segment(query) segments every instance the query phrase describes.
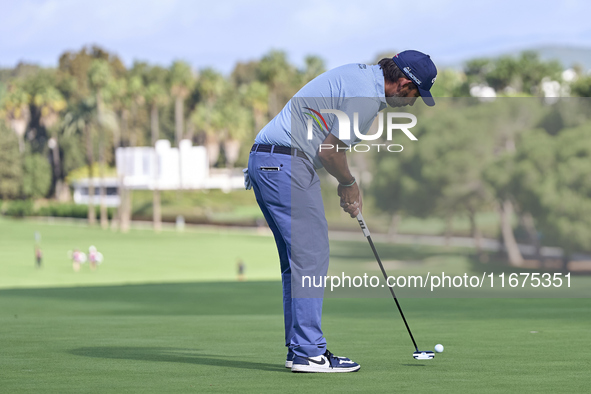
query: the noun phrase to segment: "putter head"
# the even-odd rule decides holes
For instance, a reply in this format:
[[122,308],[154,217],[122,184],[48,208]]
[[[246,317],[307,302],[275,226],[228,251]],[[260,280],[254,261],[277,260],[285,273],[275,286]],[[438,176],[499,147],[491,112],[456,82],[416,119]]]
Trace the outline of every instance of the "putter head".
[[418,360],[429,360],[433,359],[435,355],[433,351],[419,351],[413,353],[413,358],[417,359]]

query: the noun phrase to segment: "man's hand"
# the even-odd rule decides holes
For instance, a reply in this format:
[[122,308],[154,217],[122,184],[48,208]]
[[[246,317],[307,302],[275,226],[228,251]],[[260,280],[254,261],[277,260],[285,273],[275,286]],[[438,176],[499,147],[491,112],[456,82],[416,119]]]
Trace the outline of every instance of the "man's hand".
[[[339,181],[338,194],[341,198],[341,207],[354,218],[361,212],[362,206],[360,191],[358,186],[350,172],[348,166],[345,153],[347,145],[330,133],[323,142],[323,147],[319,153],[319,158],[328,172],[332,175]],[[337,147],[341,147],[340,151]],[[332,147],[327,149],[327,146]]]
[[362,210],[362,199],[360,191],[357,183],[356,182],[351,186],[344,186],[339,183],[338,190],[338,194],[340,198],[340,205],[345,212],[349,213],[352,218],[356,217]]

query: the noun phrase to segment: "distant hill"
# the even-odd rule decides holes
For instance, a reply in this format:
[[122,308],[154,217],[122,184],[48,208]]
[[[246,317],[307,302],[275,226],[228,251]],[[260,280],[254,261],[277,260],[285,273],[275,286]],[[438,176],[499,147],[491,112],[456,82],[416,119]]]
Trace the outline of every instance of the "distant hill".
[[508,51],[504,51],[470,57],[458,62],[453,62],[443,66],[456,69],[462,69],[465,62],[474,58],[480,58],[484,57],[491,58],[495,58],[506,55],[516,56],[526,50],[532,50],[538,52],[542,60],[557,60],[562,64],[565,69],[572,67],[575,64],[580,64],[586,72],[591,72],[591,47],[582,47],[553,45],[545,45],[537,47],[516,49]]
[[584,70],[591,71],[591,48],[581,47],[559,46],[543,46],[531,49],[538,52],[543,60],[550,60],[555,59],[560,61],[564,68],[571,68],[574,64],[578,64],[582,65]]

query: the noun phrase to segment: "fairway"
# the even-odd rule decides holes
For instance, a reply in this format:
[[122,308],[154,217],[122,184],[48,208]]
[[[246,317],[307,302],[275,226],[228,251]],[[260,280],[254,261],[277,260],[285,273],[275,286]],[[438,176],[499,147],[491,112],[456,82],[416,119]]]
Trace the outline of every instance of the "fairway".
[[402,300],[420,346],[431,348],[437,343],[443,343],[446,351],[431,361],[417,361],[411,358],[413,347],[389,299],[326,299],[323,325],[331,351],[350,357],[363,365],[359,374],[296,375],[283,367],[285,353],[282,344],[282,320],[279,282],[248,282],[145,285],[56,289],[0,290],[2,341],[0,376],[3,392],[180,392],[281,392],[287,387],[305,392],[317,390],[370,392],[415,391],[418,384],[425,390],[440,392],[583,392],[588,388],[590,363],[588,344],[591,328],[588,300],[498,300],[494,299],[462,300]]
[[[302,391],[408,392],[420,390],[442,392],[585,392],[590,384],[591,305],[588,299],[401,299],[401,304],[421,350],[432,350],[435,344],[442,343],[446,350],[430,362],[412,359],[413,347],[391,298],[326,298],[324,306],[323,328],[331,351],[361,363],[361,371],[353,374],[294,374],[283,367],[285,356],[279,275],[272,237],[236,231],[193,230],[182,233],[167,231],[157,235],[142,229],[123,234],[80,226],[0,220],[1,244],[0,259],[0,325],[2,344],[0,362],[0,392],[54,392],[58,393],[107,392],[265,392]],[[460,250],[377,245],[387,259],[395,257],[460,270],[469,268],[467,253]],[[336,269],[373,264],[370,252],[361,238],[361,243],[334,242],[332,256]],[[71,247],[87,248],[92,242],[105,254],[105,263],[92,273],[87,266],[75,274],[65,253]],[[43,233],[44,269],[34,270],[32,248],[34,230]],[[247,282],[236,281],[236,258],[243,258],[247,266]]]
[[[84,224],[73,223],[69,224],[0,219],[0,288],[13,287],[40,287],[172,282],[236,280],[237,260],[242,259],[246,265],[248,278],[260,280],[277,280],[281,277],[275,260],[277,253],[271,237],[261,237],[251,231],[229,230],[202,230],[188,229],[182,232],[168,230],[156,235],[150,229],[134,230],[127,234],[102,230],[98,227],[90,228]],[[90,245],[95,245],[104,256],[104,263],[93,273],[86,263],[79,272],[74,272],[67,251],[77,249],[87,253]],[[34,271],[34,232],[40,232],[43,255],[43,269]]]

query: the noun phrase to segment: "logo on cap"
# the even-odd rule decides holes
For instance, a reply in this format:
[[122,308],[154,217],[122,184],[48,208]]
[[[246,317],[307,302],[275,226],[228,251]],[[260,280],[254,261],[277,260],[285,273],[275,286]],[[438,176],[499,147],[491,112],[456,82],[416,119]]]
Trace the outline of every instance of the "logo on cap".
[[411,71],[410,67],[406,66],[408,67],[404,67],[403,69],[408,76],[418,85],[421,85],[421,80],[416,77]]

